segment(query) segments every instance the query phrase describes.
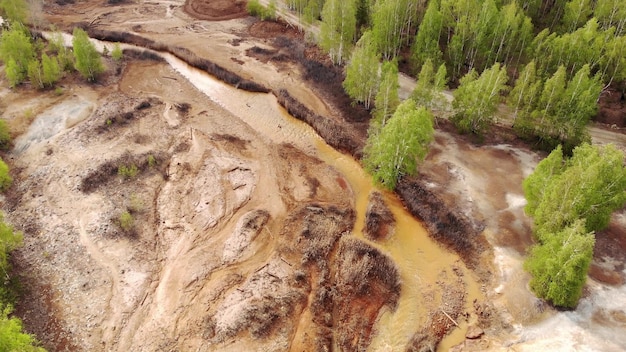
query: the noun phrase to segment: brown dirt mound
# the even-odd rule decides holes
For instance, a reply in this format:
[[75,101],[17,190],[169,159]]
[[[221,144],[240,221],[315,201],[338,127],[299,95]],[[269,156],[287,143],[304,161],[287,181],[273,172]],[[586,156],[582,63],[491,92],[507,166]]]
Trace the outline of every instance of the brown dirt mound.
[[443,200],[422,184],[418,179],[402,178],[398,184],[396,190],[401,199],[408,209],[410,213],[423,221],[431,237],[455,252],[461,257],[468,267],[477,270],[479,269],[480,255],[488,248],[488,244],[482,233],[482,224],[473,224],[470,219],[446,205]]
[[249,34],[255,37],[268,39],[272,38],[276,38],[282,36],[289,38],[298,39],[304,39],[304,34],[296,29],[296,28],[285,23],[280,21],[257,21],[248,28]]
[[184,11],[192,17],[203,20],[218,21],[247,17],[248,15],[246,7],[247,3],[246,1],[218,0],[186,0],[184,7]]
[[372,192],[369,197],[369,202],[365,216],[365,224],[364,233],[366,237],[372,240],[380,240],[385,239],[392,234],[395,226],[395,218],[384,202],[382,194],[379,192]]
[[626,101],[624,95],[617,88],[609,88],[601,94],[598,105],[599,105],[597,117],[595,117],[595,121],[605,124],[617,127],[626,127]]

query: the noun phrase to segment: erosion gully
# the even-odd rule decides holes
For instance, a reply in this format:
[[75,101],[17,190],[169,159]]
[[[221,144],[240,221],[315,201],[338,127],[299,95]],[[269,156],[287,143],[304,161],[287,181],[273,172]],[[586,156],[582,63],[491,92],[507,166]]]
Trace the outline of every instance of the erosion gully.
[[[455,254],[444,250],[428,236],[423,226],[408,213],[395,195],[384,191],[386,205],[391,209],[397,222],[395,232],[389,239],[382,242],[372,242],[364,238],[362,233],[369,194],[375,189],[371,179],[354,159],[335,150],[324,142],[311,127],[289,115],[278,103],[272,94],[252,93],[236,89],[216,79],[205,72],[194,68],[172,55],[165,53],[158,53],[177,71],[199,90],[225,109],[245,122],[274,143],[289,143],[331,165],[347,179],[354,193],[354,202],[357,218],[353,234],[391,256],[399,269],[402,281],[400,300],[396,311],[383,311],[375,327],[376,332],[369,350],[374,351],[391,351],[404,350],[414,332],[425,324],[429,310],[437,309],[430,300],[428,292],[436,288],[440,273],[456,264],[462,267],[466,288],[465,305],[466,311],[472,311],[471,304],[475,299],[483,299],[479,286],[472,273],[467,270]],[[512,321],[513,329],[505,344],[527,350],[568,350],[575,349],[616,351],[622,349],[618,346],[626,346],[621,319],[601,319],[605,315],[614,312],[621,312],[624,305],[626,285],[618,287],[607,287],[592,281],[590,297],[583,299],[575,311],[558,313],[529,326]],[[438,346],[438,351],[445,351],[464,340],[468,322],[459,321],[460,327],[452,331]],[[518,256],[503,254],[497,265],[503,273],[522,265]],[[92,40],[101,51],[105,45],[112,48],[113,43]],[[122,48],[144,50],[144,48],[123,44]],[[71,35],[63,34],[66,44],[71,45]],[[47,38],[52,33],[43,33]]]
[[[374,351],[391,351],[404,350],[414,333],[426,323],[432,304],[424,304],[430,299],[423,294],[429,291],[438,291],[437,282],[442,280],[441,271],[448,271],[448,278],[454,278],[450,271],[453,265],[461,266],[466,287],[465,308],[470,312],[473,299],[482,299],[478,284],[471,272],[465,268],[457,255],[443,249],[429,237],[422,224],[407,212],[394,193],[384,192],[385,201],[397,221],[394,233],[389,239],[379,243],[366,240],[362,234],[369,194],[376,189],[371,178],[351,156],[344,155],[328,145],[310,126],[290,115],[278,103],[274,95],[267,93],[253,93],[237,89],[222,82],[203,71],[195,68],[171,54],[159,52],[161,57],[200,91],[216,103],[243,121],[275,143],[289,143],[331,165],[347,179],[355,195],[356,224],[352,234],[380,249],[392,257],[400,272],[402,283],[399,304],[395,311],[386,310],[382,313],[375,327],[376,332],[369,350]],[[459,328],[454,330],[442,340],[438,347],[438,351],[445,351],[464,340],[468,322],[459,322]],[[115,44],[91,39],[100,51],[106,46],[111,47]],[[122,43],[121,48],[144,50],[144,48]],[[72,35],[63,33],[66,45],[71,45]],[[43,33],[47,38],[53,33]]]

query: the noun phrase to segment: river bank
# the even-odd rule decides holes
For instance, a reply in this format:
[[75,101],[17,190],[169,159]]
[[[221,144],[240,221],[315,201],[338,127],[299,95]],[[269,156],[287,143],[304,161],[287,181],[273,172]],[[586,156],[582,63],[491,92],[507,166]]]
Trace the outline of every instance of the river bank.
[[[357,306],[345,305],[348,284],[332,278],[346,266],[344,239],[328,243],[332,251],[321,253],[323,265],[297,269],[294,264],[303,260],[278,235],[301,232],[291,221],[323,222],[330,218],[338,229],[358,227],[361,221],[350,216],[366,193],[348,179],[355,169],[343,171],[330,160],[320,164],[317,146],[298,133],[284,135],[288,125],[275,117],[283,115],[274,98],[261,94],[234,99],[228,92],[222,103],[198,95],[198,88],[183,84],[186,79],[159,63],[131,62],[118,82],[115,78],[109,87],[86,88],[77,95],[90,96],[92,105],[99,107],[94,120],[46,141],[53,147],[32,150],[21,166],[27,192],[20,195],[19,211],[13,215],[41,238],[32,237],[21,258],[39,271],[46,261],[71,268],[61,275],[45,270],[30,282],[34,305],[22,309],[24,319],[55,343],[53,350],[98,350],[103,341],[105,350],[178,348],[189,349],[211,341],[205,348],[225,350],[257,349],[294,350],[339,343],[342,333],[332,328],[354,312],[367,310],[370,324],[350,323],[345,336],[362,336],[352,348],[376,338],[372,333],[394,325],[376,327],[373,322],[393,310],[395,302],[356,300]],[[444,282],[455,283],[458,271],[467,277],[478,273],[478,290],[494,299],[495,306],[468,299],[464,282],[452,287],[426,284],[418,290],[426,307],[438,315],[414,317],[425,327],[421,335],[433,334],[434,320],[450,329],[455,325],[441,312],[451,313],[440,304],[451,304],[450,298],[441,301],[443,291],[453,292],[466,317],[453,316],[454,321],[466,324],[446,347],[463,342],[466,349],[498,348],[519,323],[525,324],[555,313],[540,304],[524,288],[525,279],[517,263],[503,265],[506,259],[520,255],[530,242],[528,220],[523,216],[520,183],[539,158],[536,154],[501,143],[480,147],[449,133],[441,126],[431,153],[423,166],[418,188],[408,185],[405,199],[429,201],[457,218],[462,217],[496,249],[495,255],[469,256],[464,262],[474,264],[474,274],[447,266],[446,275],[438,277],[437,270],[429,274]],[[144,4],[134,21],[117,22],[140,10],[131,5],[104,9],[94,4],[79,4],[85,13],[54,16],[95,21],[100,28],[123,23],[130,31],[186,50],[273,90],[293,107],[306,111],[312,122],[323,116],[338,124],[357,136],[362,146],[365,120],[342,109],[332,92],[307,84],[319,78],[302,67],[279,57],[294,54],[266,39],[274,36],[259,30],[258,23],[249,19],[217,23],[189,20],[181,11],[178,3]],[[125,161],[123,148],[130,141],[138,156],[160,152],[168,155],[167,179],[160,181],[158,174],[147,174],[151,181],[123,191],[115,177],[86,201],[59,172],[84,176],[112,160]],[[119,238],[114,227],[115,208],[129,203],[134,188],[147,198],[144,212],[137,213],[143,226],[134,239]],[[45,164],[58,171],[46,177],[64,179],[69,188],[36,189]],[[45,198],[56,207],[62,200],[47,193],[70,193],[74,207],[63,201],[64,212],[52,216],[38,204]],[[464,330],[478,319],[488,335],[477,342],[464,341]],[[134,118],[108,131],[104,118],[114,116],[119,111],[133,112]],[[282,284],[278,301],[251,293],[266,288],[274,292],[276,276]],[[426,224],[445,234],[449,228],[436,211]],[[75,139],[82,142],[76,146],[87,159],[63,152],[59,141],[70,146]],[[188,195],[189,186],[222,189],[214,194]],[[216,185],[206,180],[224,171],[230,185]],[[245,252],[226,255],[209,247],[224,248],[249,247]],[[388,297],[394,286],[374,284],[377,293]],[[225,312],[243,304],[255,308],[239,310],[244,315],[226,316]],[[207,216],[217,229],[203,234],[206,223],[194,222]],[[267,232],[242,231],[245,223],[268,228]],[[49,316],[27,316],[38,303]],[[93,294],[108,298],[97,307],[87,301]],[[78,291],[73,280],[84,275],[87,285]],[[88,263],[89,274],[78,269],[72,260]],[[145,100],[153,107],[146,112],[134,111]],[[91,315],[98,307],[107,313],[101,321]],[[619,317],[619,310],[611,309],[602,319]],[[224,262],[200,259],[205,251]],[[88,209],[76,224],[76,208]],[[270,345],[262,338],[267,332],[276,339]],[[323,307],[342,307],[325,316]],[[211,84],[208,95],[215,97],[219,89]],[[449,229],[462,239],[463,227]],[[270,220],[265,222],[258,210],[266,210]],[[600,273],[620,271],[603,265]],[[190,31],[196,38],[179,36],[181,31]],[[86,301],[84,307],[74,307],[70,302]],[[217,201],[201,206],[206,199],[217,196]],[[175,108],[190,103],[188,112]],[[312,65],[314,74],[320,75],[320,66]],[[121,309],[106,308],[125,301]],[[182,199],[194,199],[189,209]],[[268,197],[267,192],[279,194],[281,199]],[[99,291],[92,288],[99,282],[105,283]],[[308,305],[321,298],[318,308]],[[53,321],[61,333],[54,336]],[[166,19],[154,18],[164,10]],[[191,313],[208,308],[207,314]],[[288,213],[300,214],[289,221]],[[233,266],[221,267],[234,258]],[[236,209],[242,198],[244,209]],[[374,341],[382,349],[387,343]],[[297,148],[284,146],[287,140]],[[26,201],[34,195],[38,202]],[[339,297],[332,287],[340,287]],[[293,276],[296,286],[286,279]],[[58,226],[63,222],[77,226]]]

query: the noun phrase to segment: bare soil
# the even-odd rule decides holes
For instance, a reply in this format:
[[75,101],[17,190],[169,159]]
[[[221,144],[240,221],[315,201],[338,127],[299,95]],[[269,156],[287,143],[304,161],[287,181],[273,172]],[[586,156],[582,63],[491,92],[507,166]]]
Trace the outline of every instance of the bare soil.
[[[276,144],[203,95],[165,63],[129,59],[120,76],[108,76],[102,85],[67,84],[63,96],[2,91],[3,117],[16,124],[16,136],[25,132],[24,115],[36,115],[75,96],[91,103],[90,117],[26,148],[22,153],[8,153],[17,182],[2,203],[9,219],[25,232],[25,247],[13,258],[24,287],[24,296],[16,312],[50,351],[273,350],[365,350],[370,343],[380,313],[396,306],[400,281],[392,259],[371,245],[348,234],[355,225],[354,193],[343,176],[308,152],[286,144]],[[488,335],[468,350],[498,346],[498,338],[509,329],[504,313],[520,321],[512,306],[532,299],[516,288],[499,295],[487,294],[506,274],[495,272],[493,246],[522,254],[530,243],[530,220],[524,216],[521,182],[540,158],[502,129],[483,144],[449,132],[449,127],[442,121],[431,152],[420,170],[420,177],[403,181],[406,190],[422,196],[413,200],[417,213],[444,245],[458,252],[481,280],[487,299],[470,307],[462,307],[467,291],[460,271],[446,272],[435,286],[442,295],[425,302],[429,322],[415,334],[411,348],[421,350],[433,347],[456,326],[447,315],[470,322],[472,315]],[[165,3],[124,3],[113,6],[90,0],[71,5],[45,4],[46,19],[65,31],[79,23],[91,30],[120,31],[207,61],[271,90],[289,111],[313,126],[331,145],[358,157],[366,136],[368,111],[352,106],[340,87],[341,68],[336,68],[294,28],[278,22],[259,22],[243,15],[242,1],[176,1]],[[623,283],[624,221],[618,214],[607,231],[598,236],[592,278],[614,284]],[[378,214],[386,223],[371,230],[382,239],[394,230],[374,199],[368,223]],[[126,209],[134,216],[135,224],[130,232],[119,227],[119,215]],[[138,175],[129,179],[117,174],[120,164],[138,166]],[[527,313],[537,317],[540,308]]]

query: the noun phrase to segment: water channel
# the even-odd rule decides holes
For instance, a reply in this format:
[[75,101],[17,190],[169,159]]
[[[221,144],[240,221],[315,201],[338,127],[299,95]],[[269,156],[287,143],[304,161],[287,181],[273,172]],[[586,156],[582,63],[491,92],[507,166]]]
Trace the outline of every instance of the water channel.
[[[348,180],[355,195],[355,206],[357,214],[356,226],[353,234],[391,256],[399,268],[402,282],[402,289],[398,307],[395,312],[387,311],[381,316],[376,328],[378,332],[369,349],[373,351],[394,351],[403,350],[416,330],[425,324],[428,314],[421,303],[424,299],[423,291],[434,288],[442,270],[449,270],[458,260],[457,256],[444,250],[429,237],[422,225],[409,214],[394,194],[385,191],[385,200],[397,221],[395,232],[391,238],[381,243],[377,243],[366,240],[362,234],[369,195],[375,188],[370,177],[353,158],[340,153],[324,142],[311,127],[289,115],[277,102],[272,94],[251,93],[236,89],[189,65],[169,54],[162,54],[168,63],[198,89],[215,102],[276,143],[291,143],[306,152],[311,153],[335,168]],[[472,278],[472,274],[463,267],[468,291],[466,298],[467,309],[472,301],[480,296],[478,285]],[[444,351],[463,340],[466,326],[462,325],[458,332],[452,334],[440,344],[439,349]]]
[[[384,192],[385,201],[395,216],[397,223],[395,232],[389,239],[379,243],[371,242],[364,238],[362,233],[368,196],[375,189],[370,178],[353,158],[338,152],[324,142],[311,127],[289,115],[278,103],[272,94],[252,93],[236,89],[166,53],[159,53],[170,65],[200,91],[274,143],[290,143],[307,153],[321,159],[344,175],[349,182],[355,196],[354,202],[357,213],[357,221],[353,234],[391,256],[399,267],[402,283],[402,289],[398,308],[394,311],[384,311],[375,328],[377,332],[370,347],[370,351],[393,351],[404,350],[407,343],[416,330],[426,322],[427,314],[423,305],[425,291],[434,288],[442,270],[448,270],[459,261],[456,255],[442,249],[438,244],[431,240],[421,224],[407,213],[395,194]],[[576,349],[617,351],[626,345],[623,325],[617,324],[621,319],[611,319],[610,325],[595,325],[599,312],[624,312],[625,286],[610,289],[593,282],[591,295],[583,299],[575,311],[557,313],[535,325],[525,326],[513,322],[515,331],[507,344],[530,350],[563,350]],[[466,309],[471,312],[470,305],[475,298],[481,298],[479,287],[472,274],[461,264],[467,291],[465,299]],[[459,321],[460,327],[447,336],[438,347],[438,351],[445,351],[464,340],[467,323]],[[113,43],[93,41],[100,50],[105,46],[112,47]],[[63,34],[67,44],[71,44],[71,35]],[[144,49],[135,46],[123,44],[122,48]],[[520,261],[507,255],[507,260]]]

